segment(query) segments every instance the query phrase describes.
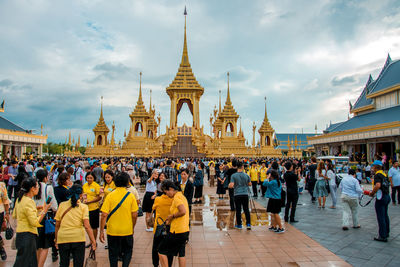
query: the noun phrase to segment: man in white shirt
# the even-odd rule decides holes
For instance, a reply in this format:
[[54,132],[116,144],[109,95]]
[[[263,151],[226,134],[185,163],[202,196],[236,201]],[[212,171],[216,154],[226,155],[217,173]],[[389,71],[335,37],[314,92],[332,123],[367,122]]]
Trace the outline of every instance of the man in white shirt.
[[392,199],[393,205],[396,205],[396,191],[397,193],[397,203],[400,204],[400,170],[398,161],[394,161],[393,164],[388,173],[389,178],[391,183],[392,193]]
[[361,195],[363,191],[357,179],[356,178],[356,174],[354,169],[349,169],[349,174],[344,176],[339,186],[342,193],[341,197],[343,210],[342,225],[342,230],[348,230],[350,225],[350,213],[352,216],[353,228],[360,228],[360,225],[358,223],[358,200]]

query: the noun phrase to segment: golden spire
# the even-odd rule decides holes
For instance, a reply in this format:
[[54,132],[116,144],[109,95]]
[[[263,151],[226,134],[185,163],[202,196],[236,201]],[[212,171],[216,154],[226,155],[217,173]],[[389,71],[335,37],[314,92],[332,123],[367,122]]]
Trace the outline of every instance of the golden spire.
[[114,137],[115,133],[115,123],[113,120],[112,129],[111,144],[112,145],[116,144],[115,143]]
[[103,115],[103,96],[101,96],[101,109],[100,116],[98,122],[94,128],[93,131],[96,132],[103,132],[107,135],[109,131],[109,130],[104,120]]
[[141,104],[139,103],[143,104],[142,95],[141,83],[142,79],[142,72],[138,73],[140,74],[140,80],[139,95],[138,102],[136,103]]
[[184,89],[194,91],[198,91],[200,96],[204,93],[204,89],[197,81],[194,75],[189,61],[188,54],[187,42],[186,29],[186,20],[187,12],[185,7],[184,15],[185,15],[184,37],[184,41],[181,62],[177,73],[174,79],[170,85],[165,89],[170,97],[173,97],[173,91],[180,90]]
[[184,33],[184,42],[183,51],[182,55],[181,66],[183,65],[187,65],[189,64],[188,53],[187,45],[186,28],[186,20],[187,12],[186,7],[185,5],[184,14],[185,18]]
[[228,87],[227,90],[227,96],[226,101],[224,107],[222,111],[218,116],[219,118],[222,117],[233,117],[238,118],[239,116],[236,112],[232,104],[230,97],[229,79],[229,71],[227,74]]
[[221,90],[219,90],[219,115],[221,112]]
[[124,131],[124,137],[126,137],[126,128]]
[[230,97],[230,93],[229,82],[229,72],[227,72],[227,98],[226,103],[228,104],[232,104]]
[[41,135],[43,135],[43,124],[41,124]]
[[263,133],[269,133],[274,132],[274,130],[271,125],[268,119],[267,112],[267,102],[266,97],[264,97],[265,105],[265,113],[263,122],[261,126],[258,131],[260,134]]
[[87,137],[87,141],[86,146],[89,147],[89,139]]
[[150,88],[150,101],[149,110],[151,113],[152,109],[152,91]]
[[78,141],[76,145],[78,146],[76,147],[80,147],[80,135],[78,135]]
[[69,132],[68,143],[66,143],[70,146],[72,144],[71,141],[71,131]]
[[130,115],[130,117],[148,117],[149,115],[147,112],[142,99],[142,90],[141,86],[142,78],[142,72],[139,73],[140,77],[139,92],[138,100],[133,112]]

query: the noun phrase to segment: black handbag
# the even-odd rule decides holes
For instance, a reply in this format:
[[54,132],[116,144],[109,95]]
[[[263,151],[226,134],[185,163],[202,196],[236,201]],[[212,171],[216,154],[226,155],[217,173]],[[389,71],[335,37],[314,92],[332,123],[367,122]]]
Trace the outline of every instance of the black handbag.
[[330,192],[330,187],[328,182],[326,182],[326,188],[329,195]]
[[286,193],[282,188],[281,190],[281,207],[285,207],[286,203]]
[[[157,219],[157,225],[156,230],[154,236],[155,238],[162,236],[162,237],[166,237],[169,232],[170,228],[170,225],[167,225],[163,219],[159,217]],[[158,219],[161,219],[162,223],[163,224],[159,224]]]
[[7,223],[7,227],[5,231],[5,236],[7,240],[11,240],[13,238],[14,232],[13,228],[12,228],[10,223],[8,221]]
[[139,207],[138,210],[138,217],[142,217],[144,215],[143,212],[142,207]]

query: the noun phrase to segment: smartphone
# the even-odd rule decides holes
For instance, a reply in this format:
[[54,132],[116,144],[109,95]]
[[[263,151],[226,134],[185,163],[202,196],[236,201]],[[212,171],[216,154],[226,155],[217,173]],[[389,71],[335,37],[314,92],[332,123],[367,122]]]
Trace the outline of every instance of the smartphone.
[[50,203],[52,199],[52,198],[53,197],[49,196],[46,201],[46,204],[50,204]]

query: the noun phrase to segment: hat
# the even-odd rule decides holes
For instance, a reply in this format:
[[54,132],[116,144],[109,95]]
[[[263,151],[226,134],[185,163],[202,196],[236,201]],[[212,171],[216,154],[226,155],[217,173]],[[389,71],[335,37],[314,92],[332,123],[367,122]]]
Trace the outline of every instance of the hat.
[[383,166],[383,165],[382,161],[378,160],[375,160],[372,165]]

